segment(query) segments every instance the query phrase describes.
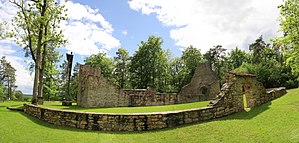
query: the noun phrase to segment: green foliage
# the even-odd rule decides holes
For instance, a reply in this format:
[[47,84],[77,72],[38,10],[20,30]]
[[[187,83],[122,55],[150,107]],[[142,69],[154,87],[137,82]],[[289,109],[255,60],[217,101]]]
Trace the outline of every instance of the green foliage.
[[20,46],[24,48],[25,53],[25,57],[30,57],[33,62],[29,65],[34,68],[34,73],[33,98],[32,103],[37,104],[37,96],[42,97],[43,92],[43,88],[44,72],[47,67],[45,67],[47,62],[48,61],[54,62],[53,61],[57,60],[56,52],[55,49],[64,45],[66,41],[63,36],[61,28],[59,26],[61,21],[66,20],[66,10],[64,5],[60,5],[56,0],[36,0],[28,2],[25,0],[10,0],[11,3],[18,8],[17,14],[14,18],[12,22],[14,29],[13,31],[8,31],[4,34],[9,37],[13,37],[14,42]]
[[115,68],[114,73],[116,77],[116,80],[118,84],[121,88],[127,88],[129,86],[127,80],[129,75],[128,74],[128,66],[129,58],[129,54],[127,50],[123,48],[119,48],[117,52],[116,53],[117,57],[114,57],[115,64]]
[[280,6],[280,19],[279,17],[280,24],[280,28],[283,33],[283,36],[276,38],[276,42],[285,49],[286,49],[285,53],[287,58],[287,64],[291,66],[293,73],[297,74],[298,76],[299,72],[299,62],[298,58],[299,50],[299,10],[299,4],[298,0],[285,0],[283,5]]
[[255,42],[249,45],[249,49],[251,52],[251,62],[255,64],[261,62],[263,57],[261,53],[262,50],[267,46],[265,42],[264,43],[263,39],[261,35]]
[[59,72],[58,67],[56,63],[59,61],[60,57],[58,52],[52,51],[52,54],[49,54],[48,57],[49,60],[46,61],[45,65],[43,81],[43,94],[44,100],[48,100],[48,101],[58,96],[60,80],[59,79]]
[[281,65],[276,62],[278,61],[271,60],[273,61],[269,60],[271,61],[267,61],[267,63],[251,64],[247,63],[243,63],[240,67],[235,69],[234,72],[245,73],[253,74],[257,75],[257,79],[261,82],[263,83],[266,88],[278,87],[282,86],[288,88],[294,88],[298,87],[298,81],[296,80],[296,76],[292,75],[290,67],[285,66],[281,66]]
[[84,61],[86,65],[90,65],[92,67],[100,69],[102,74],[107,78],[112,81],[115,82],[115,79],[113,75],[114,65],[113,59],[111,58],[106,56],[106,53],[103,52],[99,52],[99,53],[95,55],[91,55],[91,56],[86,58]]
[[16,90],[14,94],[15,97],[17,101],[24,101],[24,96],[22,92],[23,91],[17,90]]
[[0,60],[0,84],[4,84],[4,94],[7,95],[7,99],[9,100],[13,100],[13,93],[15,89],[17,86],[15,84],[16,80],[15,75],[16,77],[15,73],[16,71],[14,67],[6,60],[5,56],[3,56]]
[[234,69],[235,69],[241,66],[243,63],[248,62],[249,62],[248,60],[248,56],[245,51],[243,51],[239,49],[238,48],[237,46],[236,48],[231,51],[228,56],[228,61],[230,65],[231,63],[231,68]]
[[25,96],[24,99],[25,102],[30,102],[32,100],[32,96]]
[[203,58],[202,54],[201,54],[199,49],[194,47],[191,45],[184,50],[182,55],[181,58],[188,71],[189,74],[193,75],[199,63],[203,63]]
[[209,63],[211,69],[215,72],[217,76],[220,81],[220,86],[224,81],[224,77],[223,79],[224,72],[227,72],[226,68],[222,68],[225,67],[226,67],[225,64],[227,59],[226,58],[226,54],[225,51],[227,50],[220,45],[216,45],[218,46],[214,46],[214,48],[210,48],[210,50],[205,53],[204,56],[205,60]]
[[[192,77],[195,72],[196,68],[197,68],[198,64],[203,63],[203,57],[199,49],[190,45],[190,46],[186,48],[183,52],[182,57],[181,55],[181,60],[177,60],[176,63],[177,64],[181,64],[182,68],[181,66],[182,69],[178,71],[183,71],[184,74],[186,74],[182,76],[184,77],[178,77],[182,75],[179,75],[174,78],[182,79],[181,85],[180,83],[179,85],[179,89],[190,82]],[[177,68],[181,65],[176,65],[176,69]]]
[[143,40],[139,46],[139,48],[136,52],[131,58],[131,62],[129,67],[131,84],[133,88],[146,88],[151,87],[159,90],[163,89],[166,84],[164,75],[166,74],[168,65],[167,60],[166,53],[162,50],[161,46],[163,42],[161,38],[153,36],[149,36],[148,40],[145,43]]
[[69,91],[68,89],[68,85],[67,72],[66,67],[67,63],[65,60],[64,63],[61,64],[58,77],[57,79],[59,79],[57,85],[53,87],[57,87],[59,89],[55,90],[55,93],[57,94],[52,94],[49,98],[48,100],[55,101],[60,101],[64,98],[66,97],[70,97],[71,99],[76,101],[77,99],[78,86],[79,74],[79,63],[76,63],[73,69],[73,73],[70,79],[69,87]]
[[0,101],[4,101],[6,98],[4,91],[4,84],[0,84]]

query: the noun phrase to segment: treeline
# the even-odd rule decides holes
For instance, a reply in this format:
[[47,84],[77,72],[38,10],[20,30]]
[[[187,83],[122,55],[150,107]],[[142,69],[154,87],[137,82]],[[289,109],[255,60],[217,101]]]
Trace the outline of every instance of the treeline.
[[[297,78],[299,74],[299,37],[298,30],[299,24],[298,11],[299,3],[295,0],[285,0],[280,7],[280,29],[284,36],[274,38],[272,44],[266,44],[261,37],[248,46],[248,53],[237,48],[227,53],[226,49],[219,45],[214,46],[207,52],[203,54],[198,47],[188,46],[183,52],[182,56],[174,58],[170,52],[161,48],[163,41],[160,37],[150,36],[147,41],[142,41],[139,46],[138,50],[131,56],[124,48],[118,50],[114,58],[107,57],[105,53],[100,53],[91,56],[85,59],[85,63],[100,69],[105,76],[123,88],[144,88],[151,87],[164,92],[176,92],[190,81],[198,63],[208,62],[211,69],[215,71],[220,79],[220,85],[224,82],[224,73],[228,71],[233,71],[247,73],[256,74],[259,80],[267,87],[285,86],[289,88],[297,87],[298,83]],[[6,23],[0,23],[0,38],[9,38],[13,37],[15,43],[24,48],[25,53],[25,57],[29,57],[33,61],[30,65],[30,69],[34,72],[34,85],[32,96],[32,103],[37,104],[37,97],[44,97],[45,100],[58,100],[66,94],[66,85],[64,65],[59,68],[56,64],[60,57],[57,51],[57,47],[63,47],[67,41],[64,36],[59,26],[59,22],[67,20],[66,9],[64,5],[59,5],[55,0],[33,1],[31,5],[23,1],[13,0],[9,2],[18,7],[17,15],[13,19],[14,30],[5,31]],[[12,98],[11,92],[14,88],[13,83],[1,80],[1,91],[7,92],[7,98]],[[78,67],[71,79],[71,94],[75,98],[78,79]]]
[[163,41],[160,37],[150,36],[147,41],[141,41],[136,52],[131,57],[125,48],[120,48],[116,53],[116,57],[107,57],[105,53],[100,52],[85,59],[85,64],[101,69],[102,74],[122,88],[146,88],[150,87],[162,92],[177,92],[185,85],[190,82],[196,68],[199,63],[208,62],[211,68],[218,76],[220,80],[220,85],[224,83],[224,73],[229,71],[245,73],[256,74],[259,81],[263,83],[265,87],[269,88],[273,87],[284,86],[288,88],[293,88],[298,86],[297,76],[292,74],[290,66],[286,65],[286,56],[284,55],[283,48],[274,44],[268,44],[264,42],[261,35],[255,42],[250,44],[248,48],[248,52],[243,51],[237,47],[229,52],[220,45],[215,46],[202,55],[200,49],[192,46],[186,47],[180,57],[173,57],[169,50],[163,50],[162,46]]
[[5,56],[3,56],[0,60],[0,101],[9,100],[16,100],[23,101],[24,99],[23,93],[19,90],[16,90],[17,87],[16,82],[16,73],[15,75],[16,70],[11,64],[11,63],[7,61]]

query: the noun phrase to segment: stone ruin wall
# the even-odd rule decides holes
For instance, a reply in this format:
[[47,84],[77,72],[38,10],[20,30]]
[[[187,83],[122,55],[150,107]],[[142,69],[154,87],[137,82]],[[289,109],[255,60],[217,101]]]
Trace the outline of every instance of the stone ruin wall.
[[179,93],[179,103],[187,103],[192,102],[205,101],[210,100],[216,97],[220,90],[220,84],[216,74],[211,70],[208,63],[204,63],[198,65],[192,78],[190,83],[184,86]]
[[[197,123],[214,119],[229,115],[235,113],[240,112],[244,110],[243,105],[238,103],[241,99],[230,89],[234,89],[233,84],[228,85],[223,87],[221,92],[218,96],[217,99],[210,103],[209,107],[190,109],[186,110],[156,113],[136,113],[132,114],[108,113],[94,113],[60,110],[41,107],[35,105],[27,104],[24,105],[24,112],[39,119],[54,125],[64,126],[82,129],[100,131],[145,131],[176,127],[182,125],[186,124]],[[286,92],[285,88],[278,88],[270,90],[264,95],[260,98],[260,103],[273,100],[285,94]]]
[[103,77],[100,70],[84,65],[80,65],[79,81],[77,99],[77,105],[83,107],[112,107],[125,106],[129,106],[129,99],[127,95],[122,92],[119,88],[110,81]]
[[110,81],[103,77],[99,70],[85,65],[80,65],[79,82],[77,98],[77,105],[83,107],[122,107],[127,106],[125,107],[136,106],[154,106],[163,105],[176,104],[178,99],[177,94],[175,93],[161,93],[157,92],[153,89],[150,88],[146,89],[121,89]]
[[122,90],[129,98],[129,106],[135,107],[138,106],[154,106],[167,105],[176,104],[178,99],[178,98],[176,93],[160,93],[151,88],[147,88],[149,89],[122,89]]
[[[210,106],[213,107],[221,107],[230,112],[228,113],[236,113],[244,110],[244,108],[251,108],[265,103],[273,100],[287,93],[285,87],[275,88],[267,90],[266,90],[261,82],[257,81],[256,76],[251,74],[228,73],[226,75],[226,82],[221,89],[220,93],[217,95],[216,99],[211,101]],[[245,95],[247,104],[247,107],[244,107],[243,98],[245,97],[242,95]]]
[[199,64],[191,81],[188,85],[184,86],[179,94],[173,93],[160,93],[151,88],[145,89],[121,89],[110,81],[105,78],[98,69],[92,68],[86,65],[80,65],[78,93],[77,96],[77,102],[78,106],[85,107],[111,107],[134,106],[149,106],[168,105],[182,103],[186,103],[202,101],[210,100],[216,96],[220,89],[218,80],[214,72],[208,68],[208,64]]
[[[70,111],[45,108],[33,105],[24,104],[24,112],[46,122],[56,125],[72,127],[81,129],[103,131],[146,131],[174,127],[185,124],[196,123],[211,120],[239,112],[244,111],[243,97],[244,93],[248,101],[247,105],[250,107],[254,107],[273,100],[286,94],[286,90],[284,87],[271,89],[265,89],[260,82],[257,81],[254,75],[247,74],[227,73],[226,83],[224,84],[216,98],[209,103],[208,107],[191,109],[186,110],[155,113],[136,113],[132,114],[108,113],[94,113]],[[133,92],[128,90],[122,92]],[[139,93],[144,95],[143,91]]]

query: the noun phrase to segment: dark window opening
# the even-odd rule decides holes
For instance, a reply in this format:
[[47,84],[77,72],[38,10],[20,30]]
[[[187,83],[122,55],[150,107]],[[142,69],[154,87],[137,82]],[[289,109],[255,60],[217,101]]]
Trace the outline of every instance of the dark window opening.
[[207,94],[208,90],[208,88],[206,87],[202,87],[201,90],[202,94],[205,94],[203,95]]

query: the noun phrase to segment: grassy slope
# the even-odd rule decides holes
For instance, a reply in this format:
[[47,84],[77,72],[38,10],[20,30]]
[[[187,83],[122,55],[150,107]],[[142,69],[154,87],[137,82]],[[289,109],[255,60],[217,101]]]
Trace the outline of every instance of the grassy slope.
[[77,106],[72,106],[68,107],[64,106],[61,106],[61,102],[44,102],[46,103],[42,106],[44,107],[60,109],[67,110],[73,110],[89,112],[93,112],[110,113],[137,113],[154,112],[158,112],[171,111],[189,109],[194,108],[198,108],[205,107],[208,105],[209,101],[204,101],[206,102],[199,102],[184,104],[171,105],[163,106],[156,106],[138,107],[126,107],[108,108],[84,108]]
[[48,124],[19,112],[12,111],[8,111],[5,106],[22,103],[0,103],[0,142],[62,142],[66,143],[71,142],[126,142],[131,143],[138,142],[167,142],[171,143],[178,142],[243,142],[275,142],[279,143],[284,142],[299,142],[299,89],[288,90],[288,94],[274,101],[252,109],[248,112],[243,112],[222,118],[214,121],[184,126],[181,127],[157,131],[143,132],[120,132],[116,133],[112,132],[103,132],[87,131],[60,127]]

